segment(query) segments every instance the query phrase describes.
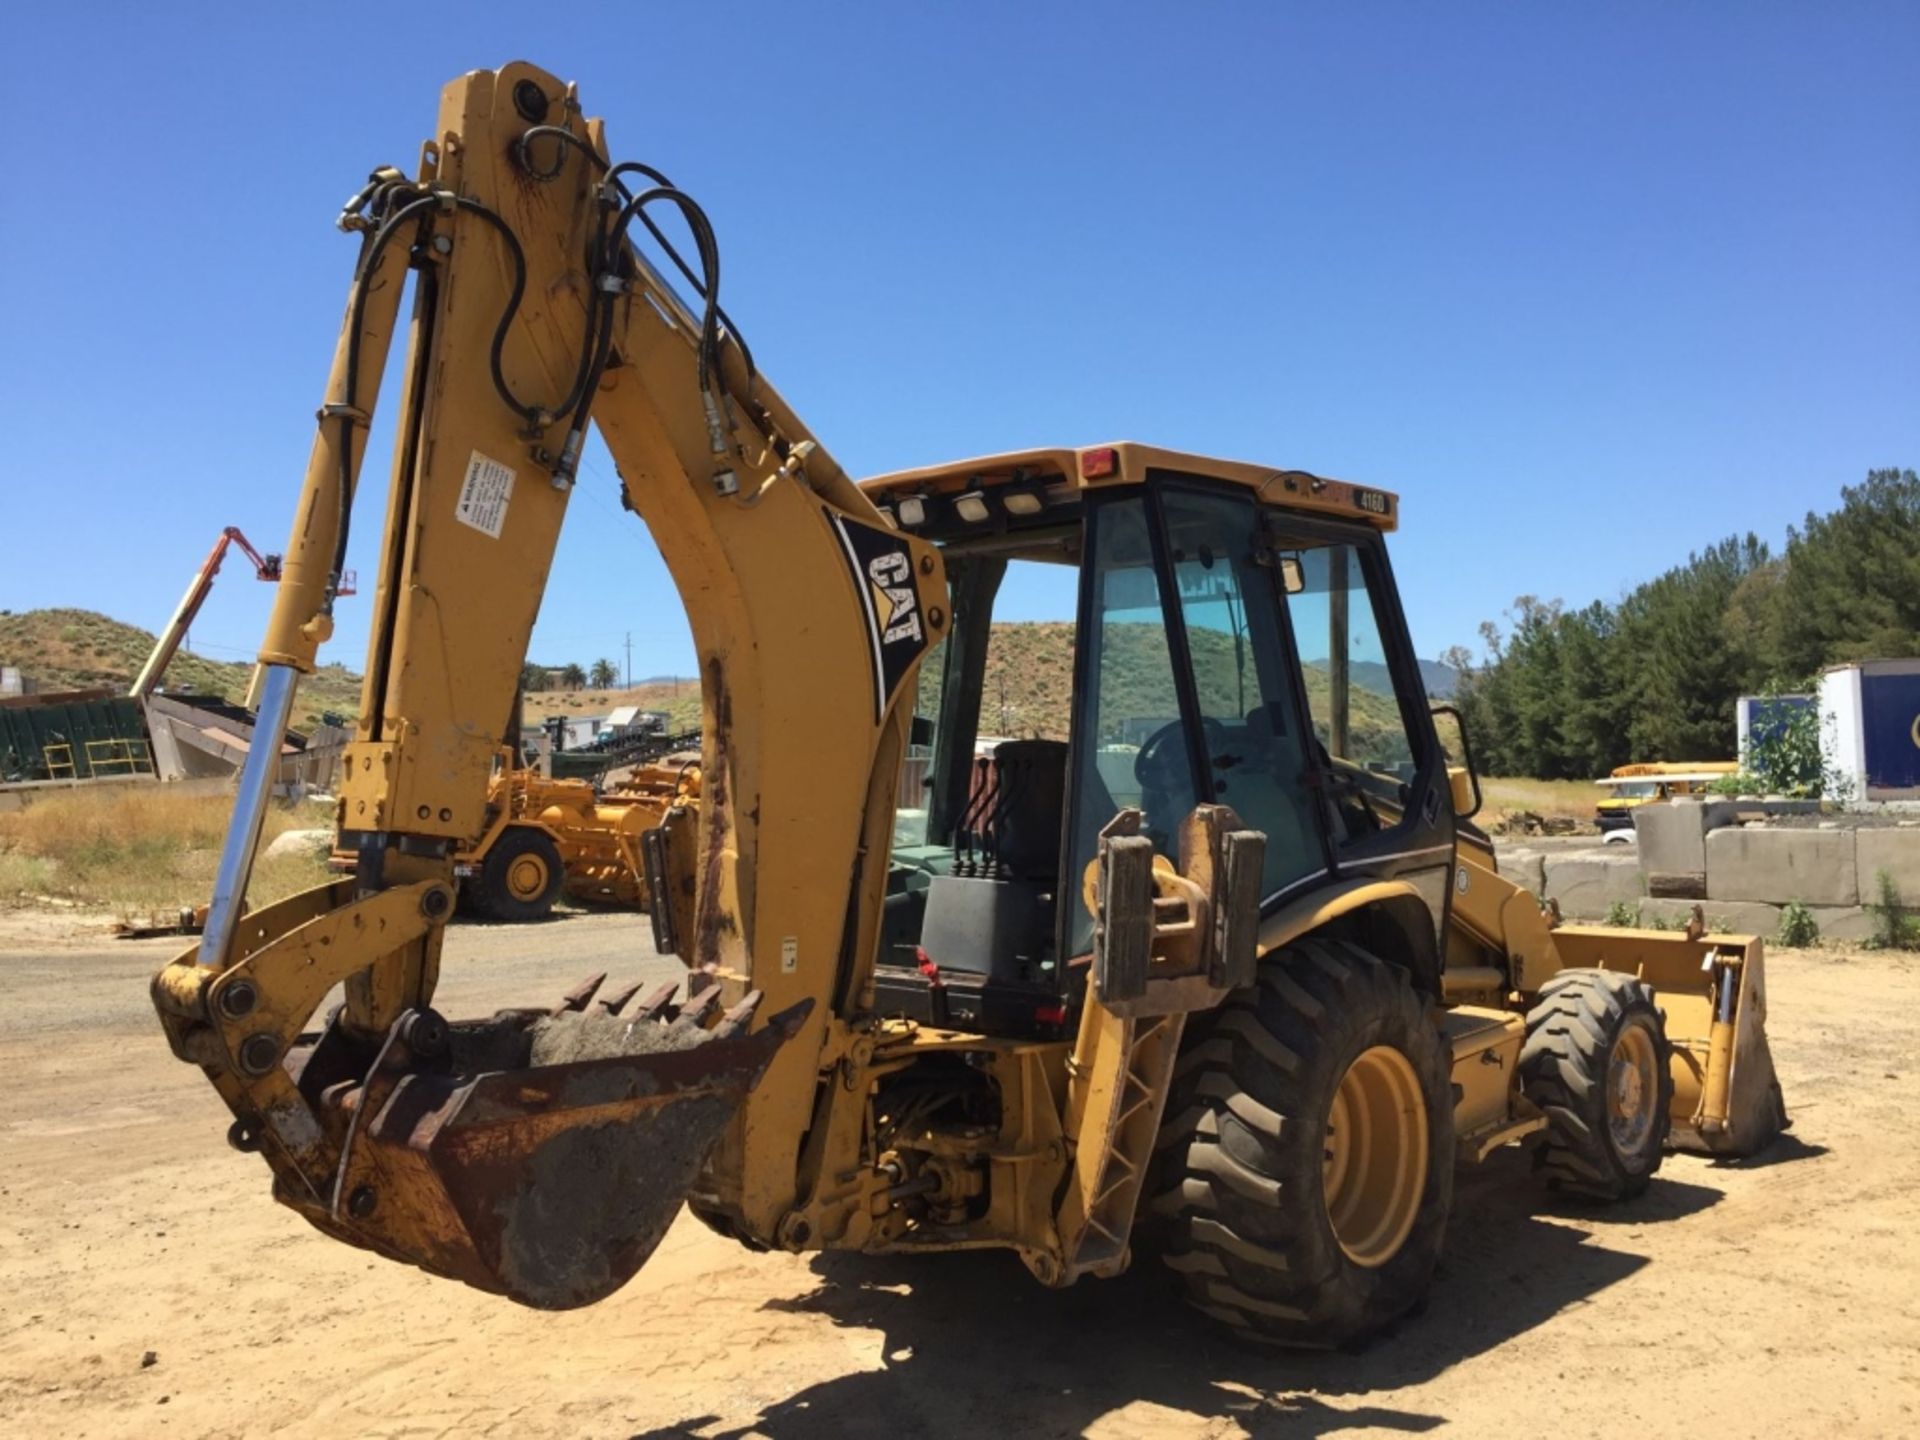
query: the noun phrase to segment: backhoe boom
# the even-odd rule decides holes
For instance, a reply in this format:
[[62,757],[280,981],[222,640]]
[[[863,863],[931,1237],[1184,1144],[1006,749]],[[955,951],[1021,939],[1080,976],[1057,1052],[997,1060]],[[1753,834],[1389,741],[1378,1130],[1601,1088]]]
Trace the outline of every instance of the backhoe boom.
[[[712,238],[696,205],[648,171],[611,166],[569,88],[525,65],[454,81],[416,180],[378,171],[341,219],[361,236],[360,256],[265,646],[264,732],[285,724],[295,684],[330,631],[353,492],[408,269],[418,277],[365,685],[340,797],[341,837],[357,850],[356,880],[243,919],[240,909],[268,786],[258,773],[244,778],[203,943],[160,975],[154,991],[177,1052],[206,1066],[236,1115],[237,1138],[268,1156],[280,1195],[340,1236],[497,1289],[515,1285],[451,1206],[428,1222],[380,1193],[426,1194],[401,1126],[359,1122],[403,1049],[423,1068],[446,1058],[401,1036],[430,1015],[455,845],[477,833],[590,416],[620,467],[624,502],[646,521],[687,604],[703,680],[706,788],[698,816],[698,901],[686,955],[730,1010],[756,997],[790,1043],[758,1049],[719,1086],[735,1103],[767,1064],[792,1071],[744,1116],[738,1164],[780,1154],[745,1209],[747,1222],[769,1232],[794,1202],[790,1136],[806,1129],[827,1011],[813,1002],[849,982],[847,921],[877,914],[883,864],[857,876],[867,903],[848,905],[848,856],[884,854],[887,838],[868,791],[890,782],[906,726],[894,698],[944,621],[944,576],[935,550],[891,531],[718,323]],[[706,313],[695,314],[626,241],[636,217],[680,209],[700,240]],[[499,1155],[554,1142],[596,1116],[589,1106],[494,1136]],[[326,982],[344,981],[347,1004],[317,1046],[297,1039]],[[453,1048],[448,1084],[488,1058]],[[670,1214],[691,1176],[660,1186]]]

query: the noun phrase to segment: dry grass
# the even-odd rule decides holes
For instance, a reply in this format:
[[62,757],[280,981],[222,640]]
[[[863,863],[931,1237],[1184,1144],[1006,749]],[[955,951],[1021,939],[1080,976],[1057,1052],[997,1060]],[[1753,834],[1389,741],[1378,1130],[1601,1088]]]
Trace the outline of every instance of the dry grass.
[[1492,823],[1518,812],[1530,812],[1546,818],[1565,817],[1587,824],[1593,823],[1597,804],[1608,795],[1605,788],[1586,781],[1559,781],[1483,777],[1480,781],[1484,802],[1480,823]]
[[[209,895],[232,801],[225,795],[189,795],[158,786],[85,788],[50,794],[19,810],[0,813],[0,905],[29,903],[46,896],[108,910],[126,918],[143,918],[205,903]],[[257,862],[249,897],[257,906],[327,879],[323,860],[299,854]],[[276,805],[268,811],[261,847],[286,830],[329,825],[331,814],[310,806],[298,808]]]

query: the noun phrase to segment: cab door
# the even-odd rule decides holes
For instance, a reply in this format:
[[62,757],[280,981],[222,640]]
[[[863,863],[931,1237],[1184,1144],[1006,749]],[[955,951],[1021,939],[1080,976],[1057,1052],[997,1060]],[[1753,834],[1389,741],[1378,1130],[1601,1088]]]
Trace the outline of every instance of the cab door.
[[1443,754],[1435,736],[1423,677],[1409,638],[1382,537],[1372,526],[1330,524],[1271,509],[1263,518],[1265,534],[1285,583],[1285,610],[1314,741],[1312,755],[1330,834],[1334,871],[1342,877],[1399,878],[1411,882],[1427,901],[1441,939],[1454,880],[1454,819]]
[[1244,487],[1165,481],[1151,487],[1170,603],[1168,619],[1195,792],[1202,800],[1231,806],[1245,823],[1267,834],[1262,908],[1270,908],[1328,874],[1334,859],[1316,786],[1311,729],[1296,678],[1272,556],[1263,544],[1256,503]]

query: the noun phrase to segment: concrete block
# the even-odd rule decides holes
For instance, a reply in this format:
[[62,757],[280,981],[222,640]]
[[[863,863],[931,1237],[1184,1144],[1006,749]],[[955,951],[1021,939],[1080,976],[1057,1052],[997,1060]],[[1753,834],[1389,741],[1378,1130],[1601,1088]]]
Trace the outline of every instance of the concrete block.
[[1851,906],[1859,902],[1852,831],[1746,827],[1717,829],[1706,834],[1708,896],[1714,900],[1751,901],[1780,904],[1796,900],[1812,905]]
[[1704,873],[1706,868],[1705,841],[1707,807],[1700,801],[1677,799],[1663,803],[1640,805],[1633,810],[1632,816],[1643,869],[1648,871]]
[[1496,857],[1499,873],[1504,877],[1525,888],[1537,896],[1544,895],[1544,858],[1541,852],[1523,847],[1496,846]]
[[1878,875],[1881,870],[1889,872],[1904,907],[1920,906],[1920,829],[1894,828],[1863,828],[1856,831],[1857,867],[1860,899],[1870,901],[1879,900]]
[[1874,917],[1865,908],[1858,906],[1808,906],[1824,943],[1857,944],[1871,938],[1876,932]]
[[1694,902],[1666,899],[1649,899],[1642,908],[1642,926],[1662,928],[1681,928],[1688,921],[1695,903],[1700,903],[1710,933],[1725,933],[1757,936],[1770,941],[1777,935],[1782,907],[1758,902]]
[[1602,918],[1615,902],[1636,903],[1643,898],[1644,892],[1638,859],[1634,856],[1589,852],[1546,856],[1544,866],[1545,896],[1558,901],[1564,914],[1570,918]]

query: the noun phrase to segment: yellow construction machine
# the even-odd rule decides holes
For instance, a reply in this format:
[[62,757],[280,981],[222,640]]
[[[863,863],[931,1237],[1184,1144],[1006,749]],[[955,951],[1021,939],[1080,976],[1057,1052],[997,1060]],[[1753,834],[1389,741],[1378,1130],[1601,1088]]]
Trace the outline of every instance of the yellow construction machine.
[[[1368,1333],[1421,1301],[1443,1240],[1457,1167],[1524,1140],[1560,1186],[1605,1201],[1643,1191],[1669,1142],[1745,1154],[1784,1123],[1765,1040],[1761,941],[1563,926],[1499,872],[1475,828],[1472,770],[1445,763],[1383,544],[1400,507],[1385,490],[1132,444],[1025,451],[853,483],[766,380],[719,301],[719,250],[705,213],[657,169],[617,162],[570,85],[516,63],[452,82],[415,175],[379,169],[341,216],[360,252],[266,645],[262,729],[284,726],[295,685],[328,635],[370,413],[396,335],[409,337],[365,685],[340,808],[355,875],[256,911],[242,908],[271,773],[248,762],[202,939],[157,975],[152,995],[175,1054],[200,1066],[234,1113],[230,1142],[266,1161],[277,1197],[334,1237],[536,1307],[577,1307],[613,1293],[641,1268],[681,1206],[752,1248],[886,1252],[1009,1248],[1048,1286],[1122,1271],[1137,1247],[1163,1257],[1205,1312],[1257,1339],[1327,1345]],[[486,826],[489,780],[590,422],[681,591],[702,671],[704,784],[644,836],[656,939],[688,966],[684,987],[448,1021],[432,1008],[458,855]],[[1062,576],[1078,593],[1069,735],[976,747],[996,591],[1013,565]],[[932,760],[909,817],[898,794],[908,747]],[[686,282],[677,289],[634,244],[644,230]],[[670,216],[694,237],[686,258],[665,242]],[[315,1010],[342,983],[345,1002],[317,1029]]]
[[[546,918],[562,894],[583,904],[644,909],[650,904],[641,852],[644,834],[659,825],[671,805],[699,797],[699,769],[697,760],[640,765],[602,792],[587,780],[549,778],[519,762],[510,750],[503,750],[489,785],[484,824],[478,836],[454,849],[454,871],[461,910],[499,921],[528,922]],[[341,843],[333,850],[332,868],[351,874],[357,865],[357,850]],[[364,833],[340,827],[362,844]]]

